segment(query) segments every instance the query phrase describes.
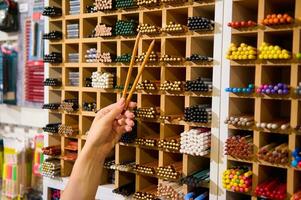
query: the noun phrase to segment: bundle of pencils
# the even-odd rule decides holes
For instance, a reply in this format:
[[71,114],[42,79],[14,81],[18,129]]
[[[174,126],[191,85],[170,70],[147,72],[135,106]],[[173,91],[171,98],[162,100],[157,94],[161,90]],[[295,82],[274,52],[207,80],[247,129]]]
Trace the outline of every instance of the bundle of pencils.
[[253,139],[251,135],[242,136],[240,135],[235,135],[237,136],[232,136],[227,139],[225,147],[225,155],[229,155],[235,158],[244,159],[251,159],[253,155],[253,147],[254,147],[253,143]]
[[134,166],[135,168],[136,162],[134,161],[124,161],[122,162],[116,166],[116,169],[120,171],[130,172],[133,171]]
[[44,127],[42,128],[44,132],[53,133],[53,134],[58,133],[59,128],[61,125],[61,123],[51,123],[49,124],[48,124]]
[[61,124],[58,129],[58,134],[62,135],[66,135],[70,136],[75,134],[78,133],[79,129],[78,128],[78,124],[72,125],[65,125]]
[[270,143],[260,148],[258,152],[258,158],[267,162],[274,164],[287,164],[289,159],[289,153],[288,144],[286,143],[279,144],[275,143]]
[[135,142],[137,145],[144,146],[153,147],[157,146],[157,144],[159,139],[158,137],[150,136],[146,136],[148,137],[137,138]]
[[180,144],[181,142],[180,151],[182,153],[189,154],[195,156],[204,156],[210,153],[211,139],[211,133],[210,129],[204,128],[200,128],[198,129],[192,129],[188,131],[181,133],[181,139]]
[[276,120],[278,121],[266,122],[257,122],[256,125],[257,128],[268,129],[272,131],[275,130],[279,129],[277,130],[280,130],[285,131],[289,129],[290,127],[290,123],[288,121],[284,120]]
[[185,86],[185,82],[181,81],[164,81],[164,82],[160,84],[160,90],[165,91],[184,91]]
[[135,192],[135,182],[130,182],[130,183],[123,185],[117,188],[112,191],[113,193],[120,194],[124,196],[129,196]]
[[76,153],[68,153],[63,156],[62,157],[63,160],[70,161],[76,161],[78,154]]
[[76,141],[69,141],[67,145],[66,144],[65,149],[75,151],[79,150],[78,149],[78,142]]
[[198,187],[201,183],[208,182],[209,182],[210,178],[209,179],[210,170],[208,169],[203,169],[201,170],[196,172],[191,175],[184,177],[179,181],[183,184],[186,184],[194,187]]
[[137,84],[136,89],[139,90],[157,90],[158,86],[160,85],[160,81],[149,80],[146,80],[142,81],[143,82]]
[[280,180],[276,178],[277,179],[273,179],[265,181],[262,183],[258,184],[255,190],[255,192],[256,196],[269,198],[270,199],[282,200],[286,199],[286,190],[287,186],[286,183],[281,182]]
[[56,145],[52,146],[44,147],[43,146],[42,151],[44,155],[52,156],[56,156],[61,154],[61,146],[59,145]]
[[167,138],[163,139],[160,139],[158,142],[158,147],[163,149],[175,151],[179,151],[180,149],[180,137],[176,136]]
[[150,175],[155,175],[156,173],[156,169],[158,165],[158,162],[156,161],[152,162],[143,164],[138,164],[133,167],[133,171],[138,173],[142,173]]
[[178,184],[179,183],[164,181],[163,181],[159,183],[157,189],[157,193],[158,197],[163,198],[161,199],[179,200],[183,200],[184,195],[183,191],[184,187],[183,186]]
[[164,166],[157,167],[156,171],[157,175],[158,176],[164,179],[177,179],[181,176],[182,166],[182,162],[178,162],[173,164],[172,165]]
[[150,186],[140,191],[136,192],[133,196],[134,199],[139,200],[160,200],[157,196],[157,187],[155,186]]
[[296,192],[292,197],[291,200],[301,200],[301,191]]
[[224,122],[225,122],[225,124],[237,126],[249,127],[253,125],[254,125],[254,118],[253,116],[245,115],[241,115],[239,116],[231,116],[227,118]]
[[47,159],[43,162],[41,167],[42,169],[42,175],[50,178],[54,178],[60,176],[61,174],[61,167],[60,160],[58,159],[48,158],[50,159]]
[[68,112],[73,112],[78,110],[79,108],[78,99],[66,99],[61,103],[60,108],[60,109],[64,110]]
[[140,107],[135,110],[135,116],[138,118],[145,118],[156,119],[160,114],[160,107]]

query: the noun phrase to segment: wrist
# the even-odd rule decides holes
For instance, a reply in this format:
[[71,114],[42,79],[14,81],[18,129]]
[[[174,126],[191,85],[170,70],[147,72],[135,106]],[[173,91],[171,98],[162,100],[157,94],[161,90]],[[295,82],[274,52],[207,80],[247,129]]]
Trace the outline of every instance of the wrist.
[[99,163],[103,164],[105,159],[105,155],[102,152],[102,147],[95,147],[86,143],[80,154],[86,158],[90,160],[93,160]]

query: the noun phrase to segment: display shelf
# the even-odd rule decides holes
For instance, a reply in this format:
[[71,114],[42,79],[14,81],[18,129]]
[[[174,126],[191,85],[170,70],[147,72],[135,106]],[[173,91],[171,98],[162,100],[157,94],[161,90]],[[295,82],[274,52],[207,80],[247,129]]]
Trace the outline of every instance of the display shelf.
[[[221,156],[221,160],[228,164],[220,164],[220,170],[224,171],[230,163],[239,161],[250,164],[253,172],[252,185],[252,192],[248,198],[239,193],[226,191],[226,193],[220,192],[222,199],[258,199],[255,196],[255,189],[257,185],[265,181],[270,177],[272,173],[287,183],[286,185],[287,197],[284,199],[289,199],[299,188],[294,186],[299,185],[300,180],[296,179],[296,175],[289,163],[290,156],[287,163],[283,164],[279,164],[268,162],[258,158],[257,154],[262,147],[273,142],[277,144],[284,143],[288,144],[288,154],[295,149],[297,133],[293,129],[299,122],[299,108],[298,97],[294,94],[294,90],[297,86],[298,82],[298,66],[294,59],[282,60],[262,60],[258,58],[256,60],[248,61],[242,61],[224,60],[223,65],[223,73],[226,77],[222,83],[231,87],[244,87],[246,83],[251,83],[255,85],[255,90],[263,84],[267,84],[286,83],[290,88],[288,95],[250,93],[250,94],[222,93],[222,99],[229,99],[221,102],[221,107],[225,106],[221,113],[221,117],[244,113],[249,111],[252,116],[254,116],[255,124],[263,122],[276,122],[283,119],[290,126],[284,130],[265,128],[254,126],[246,128],[229,125],[221,125],[221,129],[228,133],[226,137],[220,137],[221,141],[225,141],[228,136],[232,135],[234,131],[249,131],[253,137],[254,152],[256,155],[256,159],[248,160],[243,160],[224,155]],[[226,7],[231,8],[231,12],[225,13],[224,32],[224,47],[229,47],[231,42],[236,44],[245,43],[254,47],[260,52],[260,47],[263,41],[273,45],[277,45],[287,50],[293,54],[300,51],[300,41],[299,26],[294,23],[290,25],[284,25],[266,26],[262,24],[262,20],[269,14],[282,14],[286,13],[295,18],[299,18],[301,14],[296,7],[301,5],[301,1],[273,1],[265,0],[243,1],[233,1],[228,1]],[[242,21],[251,20],[259,24],[252,28],[231,28],[226,26],[228,22]],[[222,149],[219,153],[225,153]]]
[[[179,34],[169,34],[162,33],[154,35],[142,35],[138,47],[138,56],[147,51],[150,42],[155,39],[154,51],[159,58],[164,55],[178,56],[184,59],[180,62],[160,62],[148,63],[139,81],[150,80],[162,83],[166,81],[188,81],[198,79],[199,77],[213,79],[213,92],[196,92],[184,91],[178,92],[154,90],[155,91],[137,90],[134,94],[133,100],[137,101],[138,108],[152,106],[160,108],[160,114],[166,116],[183,115],[185,107],[200,104],[208,104],[212,106],[213,112],[217,114],[212,117],[212,123],[200,123],[186,122],[182,119],[165,120],[155,119],[137,119],[137,137],[151,137],[161,139],[166,139],[180,135],[183,131],[200,127],[212,127],[212,144],[217,144],[219,129],[216,123],[219,111],[219,99],[218,95],[220,75],[221,57],[219,46],[222,40],[221,31],[222,16],[218,13],[222,10],[223,3],[216,1],[201,1],[197,2],[191,1],[183,3],[166,3],[153,7],[140,7],[93,13],[87,13],[86,7],[93,4],[93,0],[80,2],[80,15],[69,15],[69,0],[60,1],[50,0],[54,4],[59,4],[63,11],[63,16],[54,20],[50,18],[48,26],[52,30],[58,30],[63,32],[63,39],[54,43],[49,41],[49,51],[57,51],[63,54],[63,63],[49,65],[49,77],[62,78],[62,86],[57,88],[49,88],[49,96],[50,102],[61,101],[68,99],[78,99],[79,110],[75,112],[60,111],[55,113],[50,110],[51,121],[60,122],[65,125],[78,125],[78,134],[61,136],[61,145],[64,149],[69,140],[78,140],[78,153],[82,149],[95,113],[84,109],[84,102],[96,102],[96,108],[100,109],[120,99],[122,89],[100,89],[91,87],[85,82],[91,77],[92,73],[97,71],[114,73],[116,77],[114,85],[123,86],[127,72],[129,63],[114,62],[108,63],[91,62],[86,58],[87,50],[93,48],[100,53],[108,52],[115,56],[131,53],[135,42],[135,36],[116,36],[93,38],[91,34],[98,24],[103,23],[109,26],[115,26],[117,20],[135,20],[140,24],[147,23],[162,28],[170,22],[180,23],[186,27],[188,18],[194,16],[205,17],[215,21],[216,29],[208,32],[198,31],[190,31]],[[117,164],[130,160],[135,160],[137,164],[145,164],[156,161],[158,166],[164,166],[177,162],[181,162],[183,167],[182,172],[187,175],[201,168],[211,168],[211,183],[201,184],[202,187],[210,188],[210,199],[217,199],[217,163],[209,161],[218,159],[215,152],[205,156],[196,158],[179,152],[161,148],[156,148],[132,144],[124,144],[120,143],[115,146],[114,155]],[[134,180],[137,192],[155,188],[162,178],[147,176],[139,173],[131,174],[116,170],[115,175],[115,184],[116,188]],[[198,54],[211,57],[215,61],[207,63],[186,61],[183,60],[193,54]],[[62,176],[68,176],[71,172],[73,162],[61,158],[62,170]],[[78,38],[68,38],[68,28],[72,24],[79,24]],[[79,72],[78,86],[71,85],[69,80],[70,72]],[[79,53],[77,62],[68,62],[69,53]],[[132,82],[139,69],[140,63],[136,62],[133,69]],[[103,183],[108,182],[109,172],[105,170]],[[186,185],[184,194],[194,189]],[[62,156],[71,151],[66,149],[62,152]]]

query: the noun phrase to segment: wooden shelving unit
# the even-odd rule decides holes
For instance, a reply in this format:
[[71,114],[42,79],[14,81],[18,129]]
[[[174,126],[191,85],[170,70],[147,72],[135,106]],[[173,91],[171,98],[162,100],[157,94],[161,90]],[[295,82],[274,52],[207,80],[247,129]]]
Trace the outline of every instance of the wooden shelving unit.
[[[184,62],[177,65],[172,65],[160,62],[153,66],[147,66],[142,76],[141,80],[147,79],[164,81],[169,80],[191,80],[201,77],[211,77],[213,81],[213,93],[199,93],[185,92],[177,94],[173,93],[156,91],[151,93],[142,91],[136,92],[133,99],[138,101],[138,107],[145,106],[159,106],[162,114],[166,115],[183,113],[185,107],[208,101],[212,106],[212,124],[188,123],[181,121],[175,121],[167,123],[163,123],[157,120],[137,120],[138,137],[153,135],[162,139],[172,136],[178,135],[185,130],[200,127],[212,127],[212,151],[209,156],[197,157],[178,153],[168,152],[159,149],[141,148],[136,145],[125,145],[121,143],[117,144],[113,153],[116,163],[128,160],[135,160],[137,164],[141,164],[153,161],[158,161],[158,166],[164,166],[180,160],[183,164],[183,176],[187,175],[206,166],[210,167],[210,184],[205,186],[210,189],[210,199],[217,199],[218,164],[219,132],[220,87],[221,65],[222,56],[220,47],[222,43],[222,20],[223,2],[211,0],[205,1],[189,1],[184,3],[172,5],[166,4],[151,8],[140,7],[133,9],[121,10],[93,13],[86,13],[86,5],[92,5],[93,0],[81,1],[80,15],[68,15],[69,0],[49,0],[49,5],[62,8],[63,14],[60,18],[49,18],[49,31],[57,30],[63,32],[63,39],[55,42],[49,41],[48,52],[57,51],[63,54],[63,63],[55,65],[49,64],[49,77],[62,79],[62,87],[49,87],[49,103],[60,102],[67,98],[78,98],[80,110],[74,113],[49,111],[49,123],[60,122],[67,125],[78,124],[79,132],[75,137],[59,136],[49,136],[49,145],[61,143],[63,157],[68,150],[64,147],[70,139],[78,141],[78,154],[85,143],[85,134],[88,130],[96,113],[81,110],[84,101],[97,101],[97,109],[103,108],[121,98],[121,91],[114,89],[98,89],[84,86],[85,78],[90,77],[93,71],[112,72],[117,76],[116,85],[123,85],[127,74],[128,66],[120,63],[86,63],[84,57],[86,50],[93,47],[102,52],[110,52],[119,55],[131,52],[134,45],[135,36],[129,37],[87,38],[97,24],[102,23],[114,25],[117,20],[124,19],[135,19],[141,23],[148,23],[155,24],[160,27],[164,27],[168,22],[172,21],[186,25],[188,17],[197,16],[207,17],[215,21],[215,30],[208,33],[189,31],[187,33],[174,35],[162,34],[151,36],[143,35],[139,44],[138,55],[146,51],[152,39],[156,39],[155,50],[162,55],[166,54],[187,57],[194,53],[203,54],[214,58],[213,65],[202,65],[189,62]],[[115,186],[118,187],[131,181],[135,181],[137,192],[151,186],[156,186],[161,180],[160,178],[118,171],[115,171]],[[74,22],[79,23],[79,39],[66,39],[66,26]],[[68,86],[68,75],[70,71],[79,72],[80,78],[78,87]],[[74,163],[61,159],[62,176],[69,176]],[[68,63],[67,57],[68,53],[75,53],[79,52],[79,63]],[[135,64],[134,74],[138,72],[139,64]],[[105,171],[102,183],[106,183],[107,179]],[[191,191],[190,187],[186,186],[184,193]]]
[[[300,147],[300,136],[292,129],[300,124],[300,98],[293,93],[301,79],[300,73],[301,67],[300,63],[294,59],[286,61],[264,61],[257,59],[256,61],[244,62],[229,61],[224,58],[223,63],[223,87],[244,87],[249,83],[255,84],[255,89],[262,84],[283,82],[291,86],[291,90],[290,94],[284,96],[274,95],[259,95],[255,93],[243,95],[239,95],[222,92],[221,113],[220,118],[222,122],[228,116],[232,115],[249,114],[254,116],[255,122],[269,121],[284,118],[290,122],[291,129],[286,131],[274,131],[264,130],[253,127],[246,129],[226,125],[221,123],[221,131],[226,134],[220,137],[221,142],[220,155],[220,175],[226,169],[233,166],[241,165],[250,166],[253,172],[253,177],[252,192],[245,194],[228,191],[221,189],[219,193],[221,199],[256,199],[254,191],[258,184],[272,177],[280,177],[287,181],[287,200],[300,189],[300,172],[290,166],[290,162],[286,165],[276,165],[258,160],[256,155],[259,148],[272,142],[287,142],[291,153],[296,147]],[[224,8],[227,8],[224,18],[224,32],[223,51],[225,56],[228,48],[231,42],[238,44],[244,42],[258,49],[263,42],[267,42],[272,44],[281,46],[289,51],[294,55],[301,51],[300,46],[301,31],[299,21],[301,14],[300,10],[301,4],[300,0],[277,1],[267,0],[233,0],[226,3]],[[253,135],[254,152],[255,158],[251,160],[243,160],[224,155],[224,149],[222,146],[228,137],[236,134],[249,134]],[[270,27],[261,25],[261,20],[271,13],[287,13],[291,16],[296,19],[294,25]],[[227,23],[233,21],[241,21],[243,20],[251,20],[258,22],[259,26],[251,29],[240,30],[227,27]],[[220,176],[219,183],[222,188],[221,178]]]

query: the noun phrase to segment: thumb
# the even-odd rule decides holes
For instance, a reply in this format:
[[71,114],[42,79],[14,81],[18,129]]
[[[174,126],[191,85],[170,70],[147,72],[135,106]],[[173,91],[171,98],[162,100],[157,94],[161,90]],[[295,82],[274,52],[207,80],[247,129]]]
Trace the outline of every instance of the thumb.
[[119,101],[110,112],[109,112],[102,118],[108,122],[111,122],[115,120],[116,118],[117,117],[123,112],[125,104],[125,99],[123,98],[122,97]]

